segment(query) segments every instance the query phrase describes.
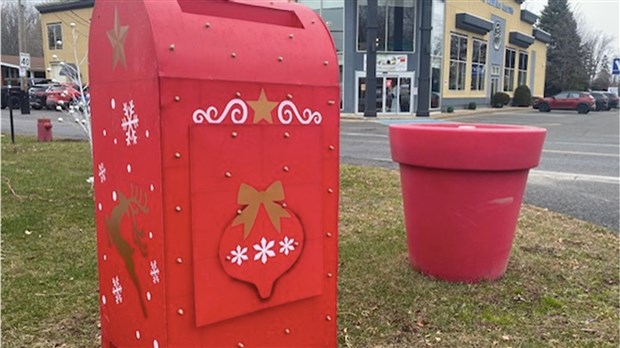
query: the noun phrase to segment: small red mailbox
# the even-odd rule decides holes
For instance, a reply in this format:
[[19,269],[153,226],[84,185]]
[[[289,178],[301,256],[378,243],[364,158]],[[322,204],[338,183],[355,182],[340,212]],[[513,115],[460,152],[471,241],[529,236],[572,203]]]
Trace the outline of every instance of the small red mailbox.
[[176,0],[172,1],[97,1],[90,31],[90,64],[95,185],[102,338],[102,347],[336,347],[336,321],[339,104],[338,63],[330,33],[314,12],[301,5],[285,2]]

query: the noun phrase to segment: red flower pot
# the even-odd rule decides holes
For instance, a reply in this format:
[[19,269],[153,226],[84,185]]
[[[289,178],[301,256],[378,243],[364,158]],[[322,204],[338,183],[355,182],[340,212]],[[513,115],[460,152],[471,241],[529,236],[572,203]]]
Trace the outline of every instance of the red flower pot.
[[449,281],[476,282],[485,279],[496,279],[505,274],[529,169],[538,166],[546,133],[546,129],[520,126],[450,123],[436,124],[410,124],[389,126],[392,159],[400,164],[400,168],[409,255],[412,266],[425,274]]

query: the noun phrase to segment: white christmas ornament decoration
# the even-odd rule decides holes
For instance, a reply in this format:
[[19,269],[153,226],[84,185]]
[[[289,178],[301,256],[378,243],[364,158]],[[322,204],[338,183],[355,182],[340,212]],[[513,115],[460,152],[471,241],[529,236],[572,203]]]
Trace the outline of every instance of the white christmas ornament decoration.
[[119,304],[123,302],[122,293],[123,289],[120,283],[119,277],[115,276],[112,280],[113,285],[112,292],[115,298],[116,305],[117,304]]
[[139,125],[139,118],[135,111],[134,101],[132,100],[128,103],[123,103],[123,108],[124,116],[121,123],[122,128],[125,132],[126,140],[126,145],[128,146],[137,144],[137,134],[136,130]]
[[265,238],[263,237],[260,244],[256,244],[253,246],[254,250],[258,251],[258,252],[254,257],[254,261],[260,260],[264,265],[267,261],[269,256],[270,257],[275,257],[275,252],[270,249],[274,247],[275,241],[271,241],[267,242]]

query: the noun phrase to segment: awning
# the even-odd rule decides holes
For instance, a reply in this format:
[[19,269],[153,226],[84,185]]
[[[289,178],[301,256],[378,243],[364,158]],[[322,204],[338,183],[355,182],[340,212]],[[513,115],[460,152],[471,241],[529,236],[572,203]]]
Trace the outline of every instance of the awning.
[[528,48],[534,41],[534,37],[528,35],[520,32],[513,31],[509,33],[509,43],[524,48]]
[[493,28],[493,22],[484,19],[467,13],[458,13],[456,16],[456,27],[460,29],[466,30],[474,33],[483,35],[489,33]]
[[521,14],[520,17],[521,21],[523,21],[530,24],[535,24],[538,19],[538,16],[531,12],[526,10],[521,10]]
[[548,44],[551,42],[552,38],[550,34],[540,29],[535,28],[534,30],[533,28],[533,36],[535,39],[547,44]]

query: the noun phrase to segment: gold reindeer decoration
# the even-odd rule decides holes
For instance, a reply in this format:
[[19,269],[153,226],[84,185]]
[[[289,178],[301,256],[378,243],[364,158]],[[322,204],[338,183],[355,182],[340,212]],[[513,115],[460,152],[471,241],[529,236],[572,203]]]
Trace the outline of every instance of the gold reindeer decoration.
[[131,219],[133,244],[137,247],[140,253],[143,257],[147,257],[147,246],[141,241],[144,235],[144,231],[138,227],[136,216],[141,213],[145,214],[149,212],[147,205],[147,197],[145,193],[132,184],[130,197],[126,197],[123,193],[119,192],[118,197],[118,203],[113,209],[109,217],[105,220],[109,245],[113,244],[123,260],[130,277],[138,291],[141,306],[144,317],[147,317],[147,312],[146,305],[143,299],[140,283],[136,274],[133,256],[136,250],[128,240],[123,237],[121,226],[123,217],[127,216]]

